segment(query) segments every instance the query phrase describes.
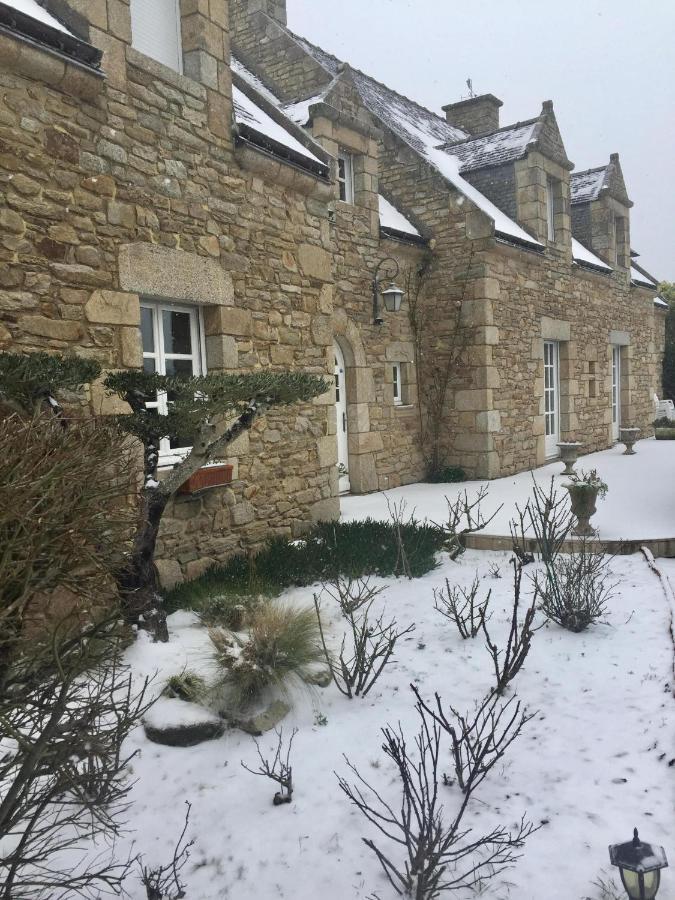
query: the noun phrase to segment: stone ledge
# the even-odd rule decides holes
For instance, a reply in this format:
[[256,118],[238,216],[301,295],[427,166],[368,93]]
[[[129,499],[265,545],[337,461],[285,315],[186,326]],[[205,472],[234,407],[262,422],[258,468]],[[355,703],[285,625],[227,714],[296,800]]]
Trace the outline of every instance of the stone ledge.
[[[675,537],[668,538],[657,538],[622,540],[618,539],[605,540],[598,538],[586,542],[592,545],[598,545],[605,553],[613,555],[629,555],[639,552],[644,547],[650,550],[655,558],[675,558]],[[472,534],[465,537],[465,545],[467,549],[509,551],[513,550],[513,539],[511,535],[500,535]],[[582,539],[568,539],[562,545],[561,552],[570,553],[582,543]],[[537,550],[536,541],[532,539],[525,539],[525,549],[532,553]]]

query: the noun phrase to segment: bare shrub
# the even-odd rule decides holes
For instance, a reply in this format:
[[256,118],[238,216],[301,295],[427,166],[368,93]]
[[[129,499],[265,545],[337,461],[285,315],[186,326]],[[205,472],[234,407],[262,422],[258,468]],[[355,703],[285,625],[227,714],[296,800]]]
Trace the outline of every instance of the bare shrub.
[[418,703],[433,719],[450,738],[455,776],[460,789],[464,792],[475,790],[482,782],[520,734],[523,728],[536,714],[521,710],[521,702],[514,697],[501,704],[494,693],[487,695],[470,713],[462,714],[450,706],[449,714],[445,712],[439,693],[435,694],[436,708],[432,708],[422,700],[418,688],[411,685]]
[[180,877],[180,873],[190,857],[189,849],[195,844],[193,839],[185,843],[185,837],[189,823],[191,808],[191,803],[186,801],[187,808],[183,828],[176,843],[172,858],[168,863],[150,868],[139,861],[141,882],[146,891],[147,900],[181,900],[186,897],[185,886]]
[[481,487],[478,491],[475,498],[470,501],[466,490],[453,501],[446,497],[448,513],[446,522],[438,526],[444,530],[446,536],[445,547],[451,559],[455,560],[463,553],[466,548],[465,540],[467,535],[484,530],[502,509],[503,503],[487,518],[482,514],[481,505],[488,495],[487,487]]
[[338,605],[343,616],[347,617],[356,613],[363,607],[370,604],[385,588],[373,586],[369,576],[355,577],[338,575],[330,582],[322,583],[322,592],[335,601]]
[[533,480],[533,494],[526,507],[540,557],[546,565],[552,564],[558,556],[564,543],[571,531],[574,519],[569,507],[568,496],[559,496],[555,488],[554,478],[552,476],[547,491]]
[[544,577],[535,577],[535,589],[541,599],[540,608],[547,617],[571,632],[580,633],[596,622],[602,620],[606,613],[607,603],[613,595],[617,583],[611,581],[606,558],[602,552],[584,541],[568,555],[560,555],[546,570]]
[[395,567],[395,574],[401,574],[410,579],[413,578],[405,547],[403,532],[404,526],[415,522],[413,514],[405,516],[407,505],[406,500],[402,500],[398,503],[392,501],[385,495],[386,504],[393,527],[397,550],[397,557]]
[[352,581],[349,593],[336,582],[324,586],[327,593],[338,600],[341,614],[347,630],[343,636],[337,661],[327,647],[321,616],[320,595],[314,594],[314,600],[323,651],[331,672],[332,678],[339,691],[350,699],[356,696],[366,696],[376,682],[394,653],[397,641],[414,630],[414,624],[400,630],[395,619],[386,622],[384,612],[376,613],[372,609],[380,590],[371,588],[367,579],[362,579],[355,585]]
[[253,770],[242,761],[241,766],[252,774],[265,777],[279,785],[280,790],[275,793],[273,799],[274,806],[292,803],[293,788],[292,767],[290,763],[290,758],[293,741],[299,729],[293,728],[284,757],[283,734],[283,729],[274,729],[278,739],[275,753],[271,763],[263,754],[258,741],[255,742],[260,764],[258,770]]
[[519,559],[511,558],[514,571],[513,602],[509,632],[505,648],[501,649],[492,641],[485,620],[481,623],[486,642],[486,646],[491,656],[496,680],[495,693],[501,695],[509,683],[521,669],[529,652],[533,634],[538,628],[532,628],[536,611],[537,591],[533,592],[532,602],[526,608],[521,622],[521,599],[523,563]]
[[[123,754],[123,741],[149,708],[145,686],[134,688],[131,676],[119,661],[124,640],[115,621],[88,625],[71,637],[69,627],[65,637],[58,629],[42,641],[33,641],[30,653],[17,654],[3,674],[0,693],[0,728],[7,750],[0,760],[0,835],[3,839],[0,857],[0,897],[4,900],[71,897],[98,898],[105,888],[118,892],[133,861],[117,862],[113,853],[90,852],[90,842],[100,836],[111,838],[118,834],[129,791],[128,766],[135,753]],[[79,862],[71,865],[74,853]]]
[[434,590],[435,609],[450,621],[454,623],[463,639],[475,638],[480,631],[485,620],[491,594],[491,589],[482,601],[476,600],[481,583],[476,575],[471,586],[466,589],[457,586],[451,587],[449,580],[445,579],[446,589]]
[[418,900],[431,900],[446,892],[474,887],[513,865],[526,838],[537,829],[523,817],[514,833],[500,825],[486,834],[477,835],[463,822],[476,785],[462,793],[454,816],[447,818],[439,794],[439,764],[441,727],[419,702],[416,707],[421,721],[412,752],[400,727],[396,730],[389,726],[382,730],[384,755],[394,764],[400,787],[400,799],[391,803],[359,773],[358,769],[345,757],[346,762],[355,779],[353,784],[338,775],[339,786],[352,803],[381,834],[396,845],[401,855],[399,859],[386,852],[370,837],[362,840],[375,854],[396,894]]
[[312,608],[300,609],[278,602],[270,602],[258,608],[253,614],[247,639],[243,640],[229,632],[215,628],[208,630],[216,651],[216,659],[224,673],[224,685],[228,691],[228,702],[235,708],[242,709],[258,699],[266,689],[273,687],[284,689],[292,678],[305,679],[314,664],[323,660],[323,652],[317,622]]

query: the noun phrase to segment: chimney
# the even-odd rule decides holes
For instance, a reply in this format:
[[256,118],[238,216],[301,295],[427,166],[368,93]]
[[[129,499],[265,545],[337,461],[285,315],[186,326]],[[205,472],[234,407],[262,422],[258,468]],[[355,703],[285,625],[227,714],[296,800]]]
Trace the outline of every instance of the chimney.
[[287,25],[287,19],[286,0],[234,0],[233,4],[235,16],[240,15],[249,15],[262,11],[278,22],[283,25]]
[[448,123],[465,131],[475,137],[493,132],[499,128],[499,109],[504,103],[492,94],[484,94],[446,105],[442,108],[446,115],[446,119]]

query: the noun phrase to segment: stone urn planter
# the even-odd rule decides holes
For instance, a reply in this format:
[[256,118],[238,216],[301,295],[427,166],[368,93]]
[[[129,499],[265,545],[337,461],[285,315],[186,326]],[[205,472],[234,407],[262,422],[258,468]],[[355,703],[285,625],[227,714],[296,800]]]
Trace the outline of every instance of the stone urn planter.
[[636,455],[633,446],[637,440],[640,432],[640,428],[621,428],[619,435],[620,442],[626,446],[626,448],[623,455]]
[[573,473],[570,484],[564,485],[569,492],[572,512],[578,521],[572,530],[575,535],[584,537],[594,535],[595,531],[590,524],[590,518],[596,513],[598,497],[603,498],[606,494],[608,489],[606,484],[601,479],[596,470],[589,472]]
[[560,457],[565,466],[562,475],[571,475],[578,457],[580,449],[583,445],[581,442],[561,442],[556,445],[560,451]]

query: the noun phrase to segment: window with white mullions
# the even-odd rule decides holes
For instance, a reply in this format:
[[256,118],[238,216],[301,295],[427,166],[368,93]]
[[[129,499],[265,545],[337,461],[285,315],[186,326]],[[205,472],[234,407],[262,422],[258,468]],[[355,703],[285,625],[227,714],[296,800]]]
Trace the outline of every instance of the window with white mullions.
[[[205,373],[204,359],[202,350],[200,313],[197,308],[143,302],[141,306],[141,329],[143,353],[143,367],[146,372],[172,376],[198,376]],[[170,440],[162,439],[160,443],[160,465],[171,465],[181,460],[190,450],[189,437]],[[170,393],[159,392],[156,399],[146,402],[146,408],[156,410],[159,415],[167,415],[172,399]]]
[[557,445],[560,441],[560,395],[559,372],[559,344],[555,341],[544,341],[544,404],[545,426],[545,449],[547,458],[559,455],[559,449]]
[[612,436],[613,440],[618,441],[621,427],[621,350],[620,346],[612,346],[612,392],[611,396],[612,408]]
[[393,401],[395,405],[402,405],[402,388],[401,367],[401,363],[394,363],[392,368]]
[[354,187],[353,158],[352,154],[346,151],[340,150],[338,153],[338,175],[339,199],[348,203],[354,203]]

